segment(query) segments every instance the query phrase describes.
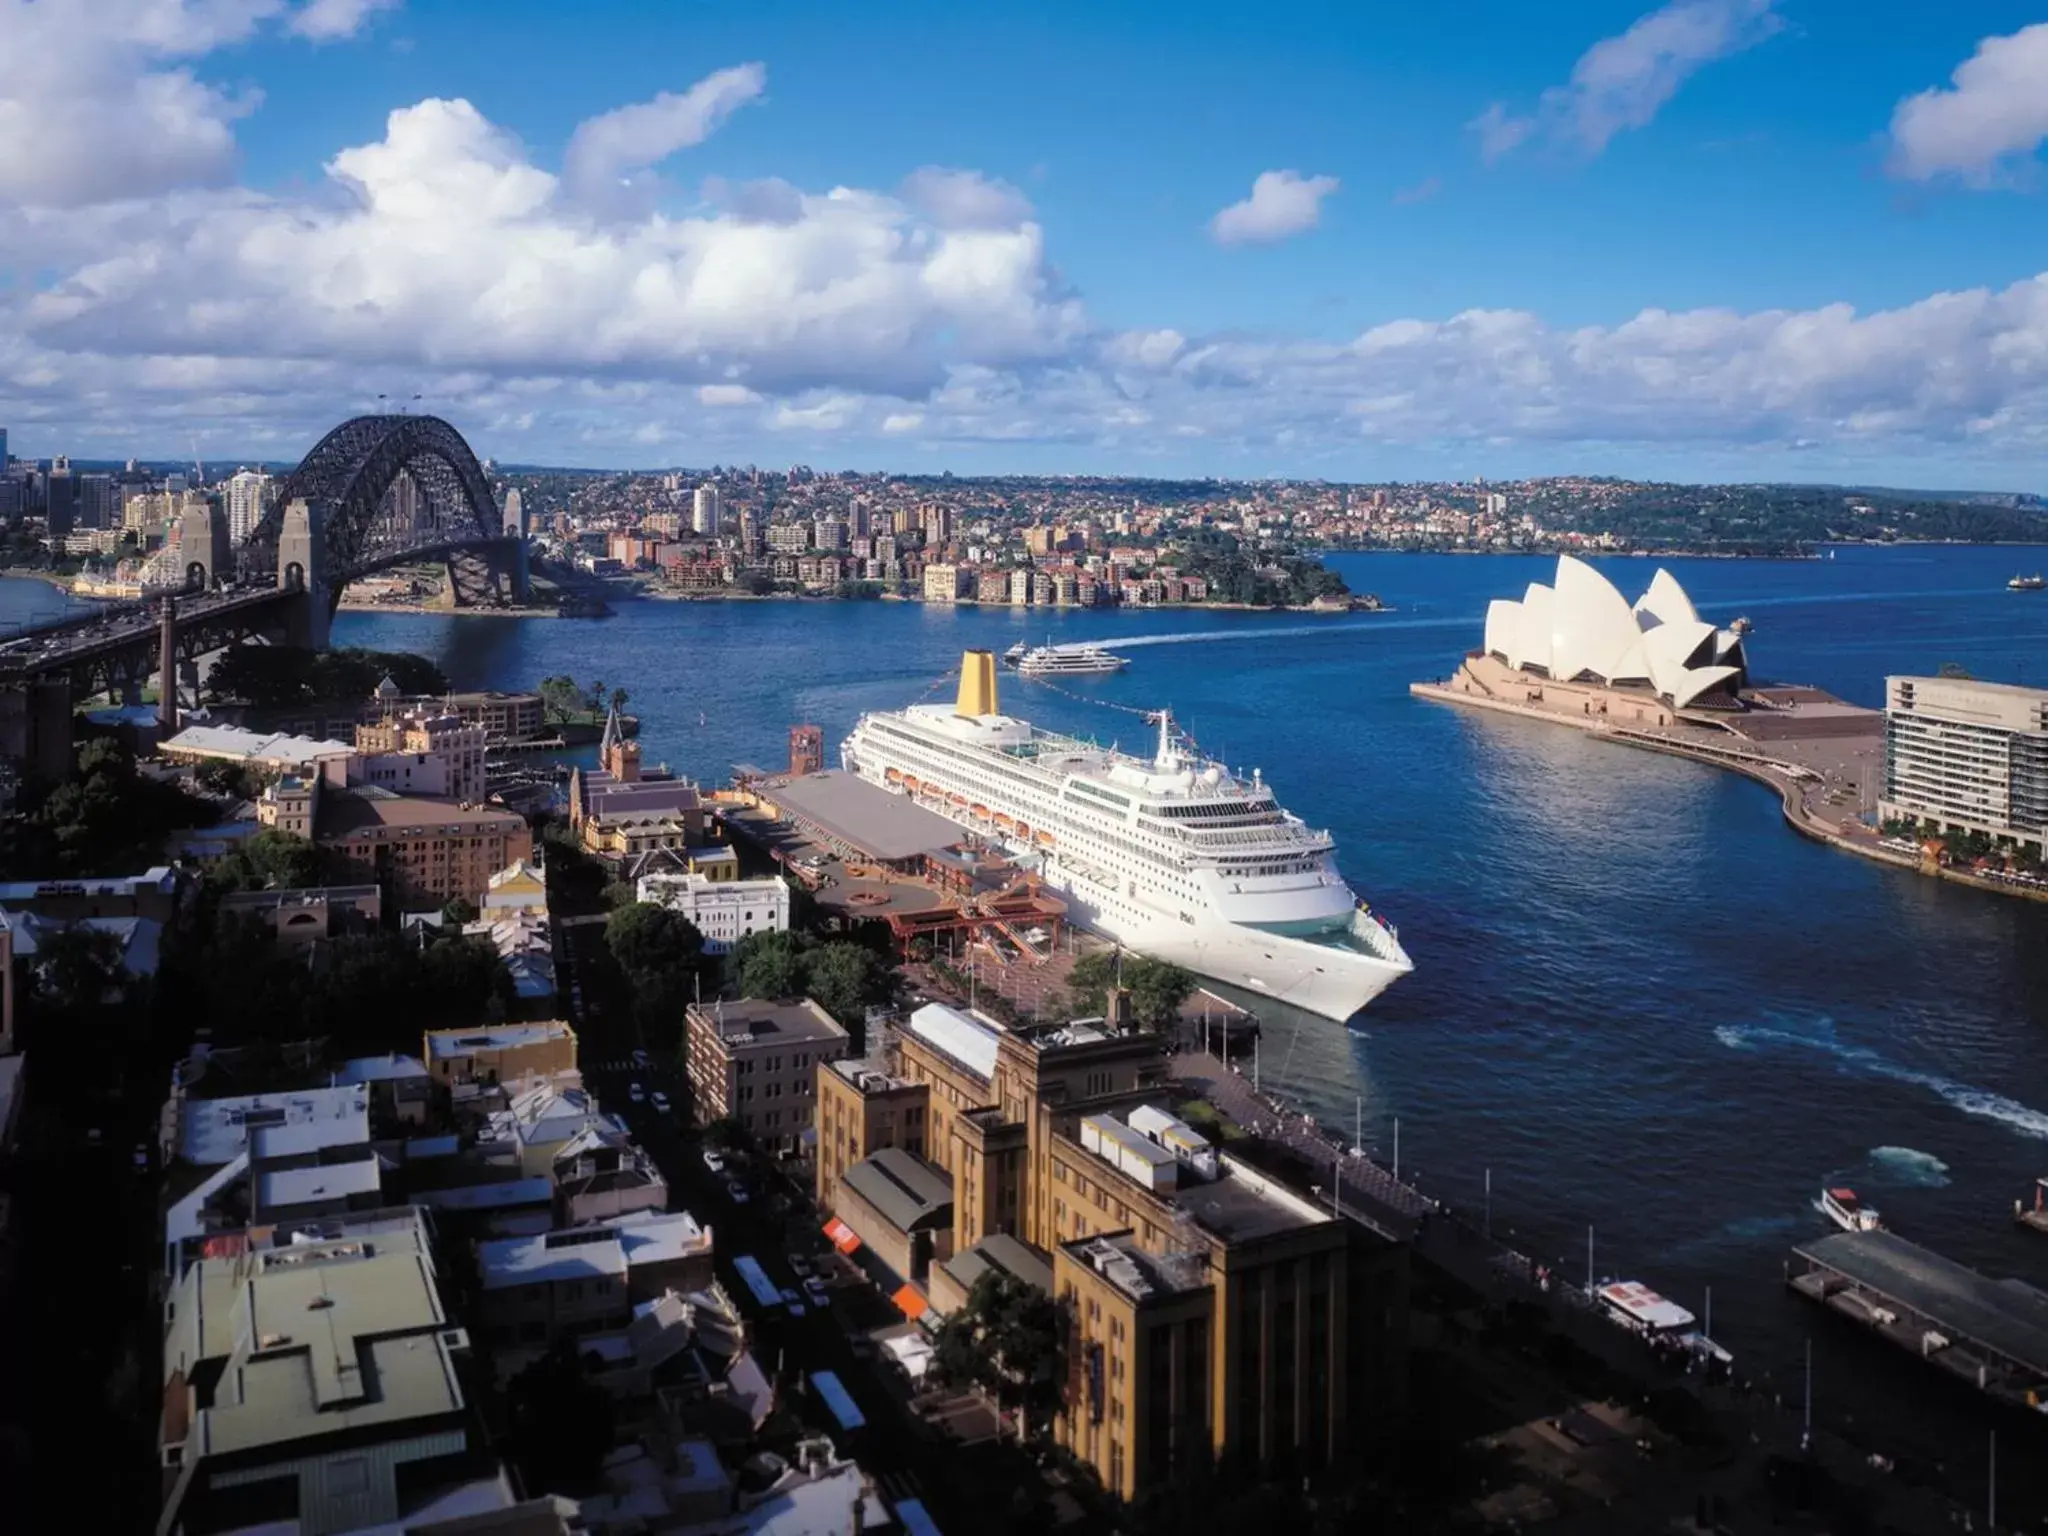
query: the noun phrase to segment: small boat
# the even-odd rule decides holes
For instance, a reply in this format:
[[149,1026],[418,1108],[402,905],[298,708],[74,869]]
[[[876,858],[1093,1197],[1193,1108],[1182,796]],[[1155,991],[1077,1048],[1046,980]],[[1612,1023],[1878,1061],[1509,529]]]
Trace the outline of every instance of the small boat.
[[1849,1232],[1869,1232],[1883,1230],[1883,1225],[1879,1212],[1864,1202],[1853,1190],[1846,1187],[1825,1188],[1816,1203],[1819,1210],[1837,1225]]
[[1732,632],[1738,636],[1746,636],[1754,632],[1755,626],[1753,620],[1746,616],[1739,616],[1732,623],[1730,627]]
[[2016,575],[2008,581],[2007,586],[2009,590],[2017,592],[2024,591],[2038,591],[2048,588],[2048,578],[2039,572],[2031,576]]
[[1002,658],[1004,664],[1013,668],[1017,666],[1024,656],[1028,654],[1031,648],[1028,642],[1020,640],[1005,651]]
[[1021,676],[1032,677],[1102,674],[1119,671],[1129,665],[1129,659],[1113,653],[1096,644],[1053,645],[1049,643],[1025,653],[1014,665]]

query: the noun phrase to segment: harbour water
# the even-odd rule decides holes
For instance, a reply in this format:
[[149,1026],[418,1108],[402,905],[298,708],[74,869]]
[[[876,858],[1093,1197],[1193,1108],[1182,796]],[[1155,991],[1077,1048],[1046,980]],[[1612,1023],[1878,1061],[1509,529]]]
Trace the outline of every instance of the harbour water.
[[[815,720],[833,746],[860,713],[935,696],[962,648],[1052,638],[1128,644],[1126,672],[1043,687],[1005,676],[1005,704],[1048,725],[1136,744],[1146,733],[1131,709],[1169,703],[1204,748],[1269,776],[1287,806],[1336,834],[1346,875],[1397,926],[1418,967],[1350,1027],[1269,1014],[1263,1078],[1347,1133],[1361,1100],[1366,1140],[1389,1156],[1398,1117],[1403,1171],[1456,1207],[1476,1213],[1490,1168],[1495,1228],[1571,1275],[1583,1274],[1589,1224],[1600,1273],[1642,1279],[1698,1312],[1711,1285],[1714,1329],[1749,1374],[1768,1374],[1796,1403],[1803,1341],[1815,1344],[1817,1414],[1877,1419],[1922,1455],[1981,1466],[1987,1427],[2000,1424],[2006,1500],[2024,1498],[2029,1427],[1810,1309],[1783,1289],[1781,1262],[1793,1241],[1828,1230],[1812,1204],[1824,1181],[1850,1182],[1904,1235],[1989,1272],[2048,1280],[2048,1243],[2012,1227],[2009,1206],[2048,1165],[2048,908],[1931,881],[1811,844],[1783,826],[1776,795],[1743,778],[1544,724],[1440,707],[1409,697],[1408,682],[1445,674],[1480,636],[1486,602],[1549,575],[1546,559],[1338,555],[1353,590],[1378,592],[1393,612],[1329,617],[1179,611],[1085,614],[886,603],[630,603],[602,622],[343,614],[335,642],[429,653],[460,686],[526,687],[554,672],[629,690],[649,759],[716,782],[738,761],[781,762],[787,724]],[[1667,561],[1709,618],[1755,620],[1749,653],[1759,676],[1814,683],[1859,704],[1881,705],[1884,673],[1960,664],[1980,677],[2048,683],[2048,596],[2007,593],[2004,583],[2034,550],[1851,547],[1818,562]],[[1602,563],[1631,596],[1650,579],[1652,561]],[[0,625],[20,584],[0,582]]]

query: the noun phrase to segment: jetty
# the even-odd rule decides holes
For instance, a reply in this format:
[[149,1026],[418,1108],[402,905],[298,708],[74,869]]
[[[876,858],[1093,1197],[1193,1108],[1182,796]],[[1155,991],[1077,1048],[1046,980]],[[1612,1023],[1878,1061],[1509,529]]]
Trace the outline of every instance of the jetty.
[[2016,1199],[2014,1203],[2014,1219],[2020,1225],[2048,1236],[2048,1176],[2043,1176],[2035,1181],[2031,1208]]
[[1799,1270],[1786,1276],[1794,1292],[1856,1323],[2001,1402],[2048,1413],[2048,1293],[2016,1279],[1993,1279],[1887,1231],[1840,1233],[1793,1249]]

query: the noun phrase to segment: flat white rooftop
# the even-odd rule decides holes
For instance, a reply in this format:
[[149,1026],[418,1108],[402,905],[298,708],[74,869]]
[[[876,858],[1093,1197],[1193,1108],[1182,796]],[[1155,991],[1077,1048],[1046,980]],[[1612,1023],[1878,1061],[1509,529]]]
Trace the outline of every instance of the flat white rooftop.
[[430,1031],[426,1038],[430,1056],[435,1060],[448,1059],[486,1050],[503,1050],[539,1044],[568,1036],[571,1032],[568,1024],[560,1019],[534,1023],[493,1025],[475,1029]]
[[710,1250],[710,1235],[688,1212],[646,1212],[606,1223],[478,1244],[479,1265],[484,1290],[626,1274],[631,1266],[673,1261]]
[[[314,1145],[340,1145],[368,1138],[368,1090],[365,1084],[345,1084],[332,1087],[214,1099],[187,1099],[183,1107],[178,1154],[195,1165],[209,1167],[228,1162],[248,1146],[251,1133],[267,1128],[306,1128],[305,1139]],[[295,1145],[290,1150],[310,1150]]]

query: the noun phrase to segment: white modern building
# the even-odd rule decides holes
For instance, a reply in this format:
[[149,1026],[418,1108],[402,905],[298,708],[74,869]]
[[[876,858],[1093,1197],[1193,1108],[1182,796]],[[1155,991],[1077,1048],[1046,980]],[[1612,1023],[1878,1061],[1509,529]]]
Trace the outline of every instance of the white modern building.
[[1494,600],[1488,609],[1483,650],[1509,669],[1553,681],[1648,690],[1678,709],[1731,702],[1748,680],[1741,636],[1702,620],[1681,585],[1665,570],[1659,568],[1644,595],[1632,607],[1619,590],[1593,567],[1569,555],[1559,557],[1554,585],[1530,583],[1522,598]]
[[225,494],[229,537],[237,547],[251,535],[272,503],[275,484],[269,475],[260,471],[242,469],[228,480]]
[[720,498],[718,490],[714,485],[704,484],[695,488],[692,506],[692,533],[701,537],[713,536],[718,532],[720,521]]
[[687,918],[703,935],[707,954],[724,954],[754,932],[786,931],[789,925],[790,890],[781,877],[718,881],[702,873],[659,873],[642,876],[635,891],[639,900],[659,904]]
[[2048,841],[2048,690],[1960,678],[1893,676],[1887,679],[1885,787],[1880,803],[1880,818],[1936,822],[1941,829],[1981,833],[1996,839],[2008,839],[2040,855]]

